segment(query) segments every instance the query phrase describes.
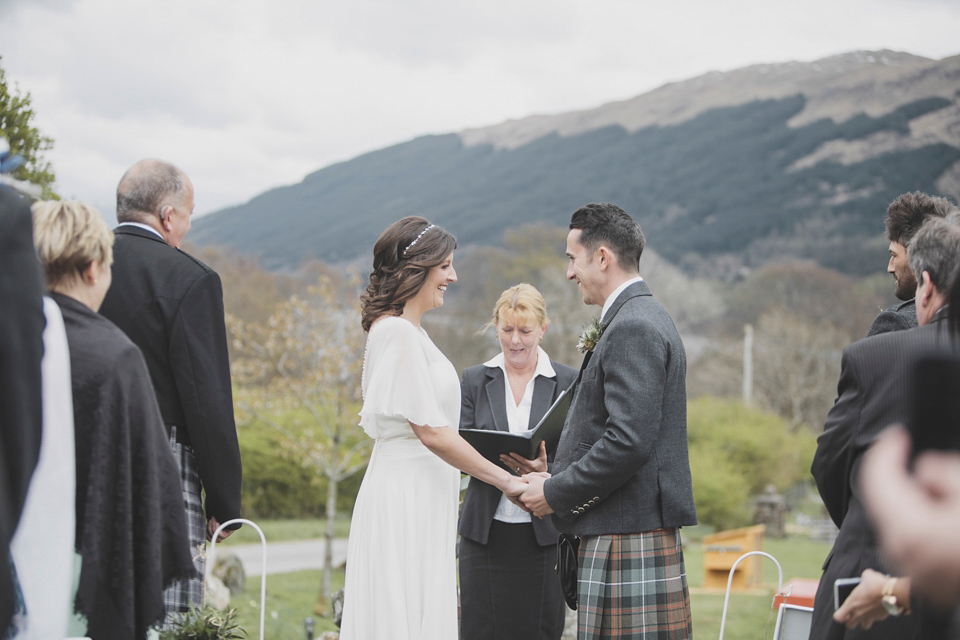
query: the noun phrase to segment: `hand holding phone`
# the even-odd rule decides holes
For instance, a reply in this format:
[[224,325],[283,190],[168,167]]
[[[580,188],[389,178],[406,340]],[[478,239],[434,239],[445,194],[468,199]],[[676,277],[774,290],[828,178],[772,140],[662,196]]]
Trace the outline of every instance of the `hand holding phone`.
[[844,578],[836,579],[834,583],[834,596],[835,610],[839,609],[843,603],[854,589],[861,581],[861,577],[856,577],[854,578]]

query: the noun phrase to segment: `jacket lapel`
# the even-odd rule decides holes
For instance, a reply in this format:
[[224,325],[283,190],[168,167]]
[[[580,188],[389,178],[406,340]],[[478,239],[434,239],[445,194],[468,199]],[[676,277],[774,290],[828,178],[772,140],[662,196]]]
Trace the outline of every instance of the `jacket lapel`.
[[508,422],[506,412],[506,399],[504,375],[503,370],[498,367],[488,367],[487,372],[488,380],[485,386],[488,400],[496,429],[502,431],[509,431]]
[[528,429],[535,427],[553,403],[553,401],[557,384],[555,379],[549,378],[542,376],[537,376],[535,381],[531,406]]

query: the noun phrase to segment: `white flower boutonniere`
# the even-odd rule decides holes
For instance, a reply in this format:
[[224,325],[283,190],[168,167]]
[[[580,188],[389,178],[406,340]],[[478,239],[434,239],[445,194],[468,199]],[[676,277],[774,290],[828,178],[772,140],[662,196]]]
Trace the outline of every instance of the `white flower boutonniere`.
[[603,329],[600,323],[600,318],[596,318],[590,325],[586,326],[580,336],[577,345],[578,352],[585,354],[588,352],[593,351],[602,335]]

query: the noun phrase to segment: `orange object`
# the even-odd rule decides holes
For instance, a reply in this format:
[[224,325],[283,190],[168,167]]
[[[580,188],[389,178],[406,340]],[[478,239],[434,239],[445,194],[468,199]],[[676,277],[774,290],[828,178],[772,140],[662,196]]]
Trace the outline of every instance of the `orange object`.
[[[750,527],[719,532],[703,537],[704,559],[704,587],[714,589],[726,589],[730,570],[743,554],[750,551],[762,551],[765,525],[756,525]],[[737,566],[731,586],[731,591],[741,591],[759,587],[762,579],[762,556],[752,556],[741,561]]]
[[783,594],[776,594],[773,599],[772,607],[775,611],[784,603],[812,608],[819,583],[818,579],[807,579],[795,578],[786,582],[783,586]]

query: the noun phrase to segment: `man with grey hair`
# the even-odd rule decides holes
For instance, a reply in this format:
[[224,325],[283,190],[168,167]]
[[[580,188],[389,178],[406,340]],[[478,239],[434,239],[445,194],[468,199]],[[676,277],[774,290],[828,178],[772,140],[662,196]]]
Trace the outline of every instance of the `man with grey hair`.
[[[188,531],[198,573],[195,579],[174,583],[164,593],[167,614],[186,611],[190,603],[202,604],[203,547],[221,523],[240,517],[241,466],[234,416],[221,283],[217,273],[179,248],[190,228],[194,202],[193,184],[181,170],[166,162],[150,159],[138,162],[125,173],[117,188],[117,218],[120,223],[115,232],[113,281],[99,312],[118,325],[143,352],[172,448],[180,466],[182,491],[188,518]],[[226,529],[219,537],[224,538],[232,532]],[[201,504],[201,486],[206,500]]]
[[901,194],[888,206],[886,217],[886,227],[890,255],[887,270],[895,279],[895,295],[901,302],[886,309],[876,317],[868,331],[867,336],[893,331],[913,328],[917,326],[917,318],[914,298],[917,286],[917,281],[907,260],[907,248],[911,240],[927,219],[934,217],[941,218],[951,213],[960,211],[947,198],[932,196],[918,191]]
[[[846,348],[843,353],[837,400],[828,415],[811,470],[827,510],[840,530],[832,550],[825,562],[815,602],[810,638],[837,639],[846,637],[847,628],[834,620],[833,586],[836,579],[859,577],[868,568],[886,575],[890,568],[880,552],[875,532],[862,504],[857,477],[862,457],[881,430],[893,423],[905,423],[910,409],[911,373],[914,363],[928,353],[960,355],[960,342],[951,339],[946,320],[950,309],[944,305],[960,264],[960,215],[952,214],[945,218],[935,216],[926,221],[909,244],[907,258],[918,284],[916,292],[918,327],[869,337]],[[921,602],[909,602],[909,590],[892,577],[862,597],[876,598],[876,607],[883,607],[890,617],[874,624],[868,631],[856,631],[856,637],[891,638],[933,637],[926,625],[936,623]],[[900,616],[912,607],[913,615]]]

